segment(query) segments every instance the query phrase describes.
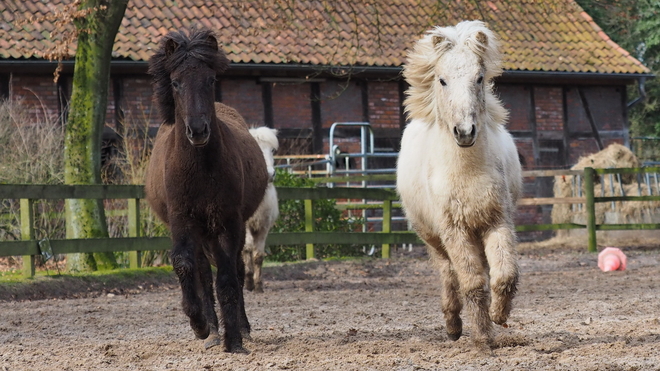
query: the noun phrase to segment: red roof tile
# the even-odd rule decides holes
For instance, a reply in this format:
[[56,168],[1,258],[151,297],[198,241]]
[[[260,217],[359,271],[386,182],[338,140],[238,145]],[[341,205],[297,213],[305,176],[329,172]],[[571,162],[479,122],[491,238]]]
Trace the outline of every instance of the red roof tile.
[[[505,70],[619,73],[649,73],[648,69],[609,38],[573,0],[549,0],[542,2],[522,0],[500,0],[459,2],[451,0],[387,0],[372,2],[349,0],[324,1],[320,0],[292,0],[284,2],[276,0],[130,0],[115,43],[113,56],[144,62],[157,47],[160,37],[175,27],[201,25],[214,29],[231,61],[237,63],[291,63],[345,65],[400,66],[404,63],[407,51],[425,31],[435,25],[450,25],[464,19],[482,19],[502,38]],[[0,58],[42,58],[40,53],[55,45],[49,36],[54,26],[49,22],[16,27],[16,19],[44,16],[64,7],[71,0],[21,0],[0,2],[0,40],[9,40],[0,47]]]

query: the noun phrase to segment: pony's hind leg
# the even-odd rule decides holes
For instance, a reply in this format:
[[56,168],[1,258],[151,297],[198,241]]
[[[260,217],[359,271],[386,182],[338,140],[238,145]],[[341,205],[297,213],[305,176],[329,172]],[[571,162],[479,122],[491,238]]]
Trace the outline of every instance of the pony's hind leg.
[[258,293],[263,293],[262,269],[263,263],[265,256],[266,255],[257,251],[253,259],[254,269],[254,291]]
[[254,275],[254,253],[256,248],[255,243],[252,232],[249,227],[246,227],[246,231],[245,244],[242,253],[245,270],[244,283],[244,288],[252,292],[255,288]]
[[484,240],[485,250],[486,255],[490,268],[490,288],[492,296],[490,308],[490,316],[492,321],[501,325],[505,324],[509,316],[512,306],[512,301],[517,290],[517,286],[519,275],[515,246],[515,237],[512,226],[502,225],[486,233]]
[[266,240],[268,233],[268,229],[261,229],[255,237],[254,242],[253,264],[254,274],[253,273],[255,287],[254,291],[259,293],[263,293],[262,271],[262,267],[265,255],[265,250]]
[[173,268],[178,277],[182,291],[182,307],[185,314],[189,317],[191,326],[197,338],[202,339],[206,339],[211,331],[204,312],[203,305],[198,293],[199,287],[199,278],[197,271],[196,259],[194,250],[195,246],[192,240],[185,234],[176,233],[174,229],[172,233],[173,239],[173,248],[171,253],[171,257]]

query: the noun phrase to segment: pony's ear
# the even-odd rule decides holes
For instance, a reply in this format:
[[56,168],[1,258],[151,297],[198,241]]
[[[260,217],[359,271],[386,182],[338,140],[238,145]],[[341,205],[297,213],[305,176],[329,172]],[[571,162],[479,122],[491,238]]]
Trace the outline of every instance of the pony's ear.
[[483,45],[486,46],[488,45],[488,38],[486,34],[483,32],[481,31],[477,32],[477,33],[475,37],[478,42]]
[[432,38],[432,42],[434,46],[434,47],[439,45],[440,44],[447,39],[443,36],[439,35],[434,35]]
[[474,45],[479,53],[484,54],[488,46],[488,37],[483,31],[479,31],[475,34],[474,39],[477,42]]
[[171,56],[177,49],[178,48],[178,44],[171,38],[167,38],[167,39],[164,46],[165,54],[167,57]]
[[206,40],[206,42],[213,50],[218,51],[219,47],[218,48],[218,43],[216,38],[213,34],[209,34]]

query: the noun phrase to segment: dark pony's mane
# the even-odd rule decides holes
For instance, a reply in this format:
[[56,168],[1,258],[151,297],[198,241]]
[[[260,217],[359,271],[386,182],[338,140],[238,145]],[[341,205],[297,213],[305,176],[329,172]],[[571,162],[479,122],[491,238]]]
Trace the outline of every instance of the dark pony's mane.
[[164,124],[173,124],[175,120],[175,104],[172,89],[170,75],[189,58],[194,58],[206,64],[218,74],[223,72],[229,67],[229,62],[223,51],[218,47],[217,40],[212,31],[205,29],[193,29],[188,36],[184,32],[172,31],[162,38],[159,49],[149,60],[149,73],[153,78],[153,87],[155,100],[159,113]]

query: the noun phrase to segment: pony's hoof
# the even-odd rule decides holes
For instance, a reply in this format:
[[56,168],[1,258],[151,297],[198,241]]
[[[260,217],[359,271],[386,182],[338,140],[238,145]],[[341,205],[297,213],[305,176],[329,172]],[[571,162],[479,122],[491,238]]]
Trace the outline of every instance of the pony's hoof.
[[206,324],[202,327],[197,327],[191,320],[191,327],[193,330],[197,338],[202,340],[208,338],[210,333],[210,328],[208,324]]
[[457,333],[453,333],[447,332],[448,338],[452,341],[457,341],[462,335],[462,331],[461,331]]
[[245,281],[244,288],[248,291],[254,291],[255,288],[253,284],[246,282]]
[[240,330],[241,335],[243,339],[250,341],[252,341],[252,336],[251,338],[250,330],[245,328],[244,328]]
[[250,354],[250,352],[241,345],[237,345],[234,345],[227,349],[224,350],[227,352],[237,354]]
[[262,293],[264,292],[262,284],[256,284],[254,288],[254,292],[257,293]]
[[209,338],[204,344],[205,349],[207,350],[215,346],[217,346],[221,344],[221,338],[216,334],[213,335],[209,337]]
[[490,315],[491,320],[496,324],[501,325],[504,327],[508,327],[506,326],[505,326],[508,319],[508,315],[507,314],[499,313],[495,313],[491,312]]
[[475,346],[477,350],[477,352],[483,356],[494,356],[493,350],[492,349],[491,342],[488,340],[477,340],[479,341],[475,341]]

